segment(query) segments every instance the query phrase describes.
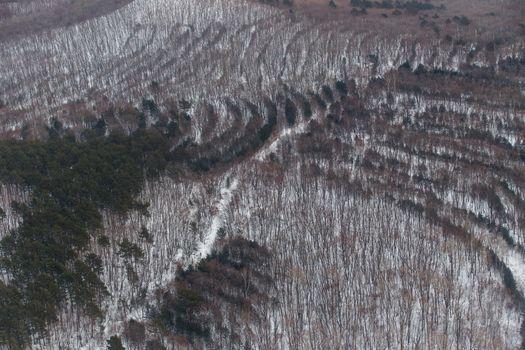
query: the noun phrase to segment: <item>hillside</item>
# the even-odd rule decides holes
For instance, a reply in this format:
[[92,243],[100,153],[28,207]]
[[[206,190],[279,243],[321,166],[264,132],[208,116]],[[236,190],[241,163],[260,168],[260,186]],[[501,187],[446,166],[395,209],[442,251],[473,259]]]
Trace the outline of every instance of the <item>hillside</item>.
[[[173,349],[525,349],[525,215],[525,5],[518,1],[440,1],[335,1],[147,0],[96,2],[50,0],[0,3],[0,69],[0,349],[115,349]],[[75,8],[64,15],[56,9]]]

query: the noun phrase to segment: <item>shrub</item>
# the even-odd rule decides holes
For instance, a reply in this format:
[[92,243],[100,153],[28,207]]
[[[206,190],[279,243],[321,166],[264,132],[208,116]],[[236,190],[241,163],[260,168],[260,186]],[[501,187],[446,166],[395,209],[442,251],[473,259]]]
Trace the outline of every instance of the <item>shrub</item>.
[[324,96],[329,102],[333,102],[334,100],[334,98],[332,90],[329,86],[325,85],[323,85],[322,88],[322,92]]
[[295,123],[297,116],[297,109],[293,101],[289,98],[287,98],[285,102],[285,115],[288,125],[293,126]]
[[467,17],[463,16],[454,16],[453,19],[454,22],[458,24],[463,26],[467,26],[470,25],[470,21]]
[[347,95],[348,93],[348,88],[347,84],[343,81],[337,81],[335,85],[336,87],[336,88],[341,95]]
[[261,128],[258,133],[259,138],[263,143],[269,138],[274,129],[277,122],[277,108],[275,104],[270,100],[266,98],[265,103],[267,114],[267,121]]
[[152,114],[158,114],[160,110],[159,109],[158,105],[155,102],[155,101],[148,99],[143,99],[142,102],[142,109],[151,113]]

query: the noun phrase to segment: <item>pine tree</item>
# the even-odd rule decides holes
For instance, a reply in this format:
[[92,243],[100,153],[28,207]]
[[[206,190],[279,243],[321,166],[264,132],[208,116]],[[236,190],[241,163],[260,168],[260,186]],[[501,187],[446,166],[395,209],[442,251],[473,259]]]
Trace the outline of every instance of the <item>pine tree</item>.
[[109,340],[107,340],[108,345],[107,348],[109,350],[125,350],[125,349],[122,344],[121,338],[118,336],[116,335],[112,335]]

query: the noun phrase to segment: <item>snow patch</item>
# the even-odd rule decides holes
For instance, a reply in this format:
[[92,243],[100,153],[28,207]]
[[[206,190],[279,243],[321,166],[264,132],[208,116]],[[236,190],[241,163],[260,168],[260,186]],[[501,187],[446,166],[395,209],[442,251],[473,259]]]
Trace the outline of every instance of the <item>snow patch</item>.
[[226,183],[220,191],[220,199],[215,206],[215,213],[211,220],[211,223],[206,233],[203,241],[199,245],[196,252],[190,257],[188,265],[192,265],[207,257],[211,252],[214,244],[217,238],[218,231],[223,227],[226,212],[232,200],[234,191],[238,188],[238,180],[236,179],[230,180],[228,177]]

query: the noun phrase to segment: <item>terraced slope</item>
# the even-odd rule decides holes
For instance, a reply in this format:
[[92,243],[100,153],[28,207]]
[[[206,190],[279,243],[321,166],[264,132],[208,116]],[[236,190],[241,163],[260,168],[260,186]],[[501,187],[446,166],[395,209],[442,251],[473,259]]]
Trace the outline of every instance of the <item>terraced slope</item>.
[[[292,15],[280,9],[241,1],[155,1],[135,1],[112,14],[77,25],[11,42],[0,48],[1,99],[8,103],[1,110],[3,135],[38,137],[44,123],[52,116],[74,131],[85,127],[132,130],[142,123],[168,136],[176,168],[145,184],[140,198],[150,203],[150,218],[133,212],[125,216],[104,212],[104,231],[110,238],[108,250],[92,242],[92,250],[103,258],[103,279],[111,296],[104,300],[105,317],[94,321],[66,304],[57,323],[49,325],[49,335],[32,339],[35,349],[103,349],[110,335],[122,335],[126,347],[145,349],[146,340],[160,342],[169,348],[268,349],[524,349],[525,270],[524,174],[525,148],[525,55],[523,38],[512,36],[467,38],[430,35],[356,30],[355,23],[310,19],[298,11]],[[270,299],[254,297],[238,308],[207,290],[200,291],[214,307],[200,313],[214,320],[208,337],[191,337],[173,325],[158,323],[151,310],[161,307],[165,293],[177,291],[176,277],[238,235],[253,240],[269,248]],[[144,250],[144,260],[132,262],[133,274],[119,256],[118,243],[127,237]],[[29,196],[22,188],[3,186],[0,207]],[[17,225],[16,215],[8,208],[0,235]],[[130,320],[145,325],[143,337],[129,335]],[[152,242],[141,241],[136,235],[144,226],[152,235]],[[251,286],[246,274],[242,286]]]
[[[468,43],[462,42],[459,34],[451,40],[427,31],[411,33],[360,31],[353,18],[335,21],[314,21],[300,15],[294,16],[270,7],[238,1],[167,1],[136,1],[109,15],[68,27],[54,30],[3,44],[0,53],[0,99],[8,106],[0,111],[4,133],[40,122],[43,117],[85,113],[95,107],[104,108],[102,97],[136,103],[152,94],[150,86],[155,85],[155,97],[159,102],[173,96],[195,102],[196,115],[209,103],[223,113],[226,98],[245,99],[258,103],[261,95],[272,95],[279,84],[285,83],[301,90],[317,88],[323,83],[343,78],[354,78],[361,86],[373,76],[380,76],[407,61],[415,68],[418,64],[457,71],[466,61],[486,66],[517,55],[523,50],[523,40],[501,40],[496,51],[486,51],[486,37]],[[74,117],[70,124],[78,124]]]

